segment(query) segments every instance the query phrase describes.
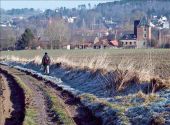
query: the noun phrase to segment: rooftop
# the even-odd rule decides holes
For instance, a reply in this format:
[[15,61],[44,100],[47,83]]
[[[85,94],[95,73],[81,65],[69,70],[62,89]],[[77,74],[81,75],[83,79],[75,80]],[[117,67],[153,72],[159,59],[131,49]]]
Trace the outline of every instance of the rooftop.
[[149,26],[149,23],[146,17],[143,17],[140,21],[139,25],[137,26]]
[[123,40],[136,40],[137,38],[138,37],[134,34],[127,34],[123,35],[124,36],[120,39]]

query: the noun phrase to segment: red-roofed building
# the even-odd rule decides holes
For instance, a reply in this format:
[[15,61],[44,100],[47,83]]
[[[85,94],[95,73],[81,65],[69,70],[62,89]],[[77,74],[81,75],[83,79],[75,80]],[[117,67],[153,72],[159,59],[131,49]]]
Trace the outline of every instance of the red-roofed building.
[[114,46],[117,47],[119,46],[119,44],[118,40],[113,40],[109,42]]

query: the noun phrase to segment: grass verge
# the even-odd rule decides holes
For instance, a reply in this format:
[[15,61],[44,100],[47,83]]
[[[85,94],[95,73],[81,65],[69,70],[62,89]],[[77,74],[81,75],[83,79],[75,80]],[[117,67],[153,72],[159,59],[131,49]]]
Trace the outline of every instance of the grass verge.
[[[131,107],[127,105],[123,105],[112,103],[111,103],[103,99],[100,99],[95,96],[91,94],[84,94],[80,96],[81,100],[85,100],[83,99],[87,100],[92,104],[98,103],[101,104],[100,107],[101,107],[102,104],[102,108],[103,107],[108,107],[114,110],[117,110],[117,117],[119,117],[120,121],[121,119],[122,124],[129,124],[129,120],[127,116],[126,118],[125,112],[128,107]],[[105,109],[105,108],[102,109],[100,108],[95,108],[101,111],[103,110],[103,113],[102,114],[106,112]]]
[[[11,75],[15,78],[14,79],[24,91],[25,95],[25,102],[26,104],[25,109],[26,107],[25,111],[26,109],[25,117],[23,125],[35,125],[37,124],[36,120],[37,114],[36,108],[30,104],[31,100],[30,102],[32,95],[33,97],[33,93],[32,91],[19,77],[15,75]],[[10,74],[12,74],[11,72]]]
[[52,104],[52,110],[55,111],[58,116],[61,123],[61,124],[68,125],[74,125],[76,124],[72,118],[71,119],[70,114],[69,112],[64,105],[64,102],[59,99],[59,97],[55,94],[57,93],[55,93],[51,90],[47,88],[46,87],[46,91],[45,89],[47,95],[50,99]]
[[35,109],[33,108],[30,108],[26,109],[26,114],[24,122],[24,125],[37,125],[36,121],[37,113]]

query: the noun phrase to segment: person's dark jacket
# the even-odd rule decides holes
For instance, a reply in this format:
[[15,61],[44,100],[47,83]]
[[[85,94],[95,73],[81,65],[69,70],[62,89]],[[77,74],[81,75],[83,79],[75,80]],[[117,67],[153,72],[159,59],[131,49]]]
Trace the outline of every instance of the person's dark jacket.
[[49,65],[50,65],[51,61],[49,56],[48,55],[44,55],[44,57],[42,59],[42,65],[46,66]]

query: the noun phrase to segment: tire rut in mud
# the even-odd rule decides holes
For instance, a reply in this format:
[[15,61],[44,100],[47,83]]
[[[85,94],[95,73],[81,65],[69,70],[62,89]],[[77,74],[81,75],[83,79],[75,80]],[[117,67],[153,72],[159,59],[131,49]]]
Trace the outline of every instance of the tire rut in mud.
[[12,106],[13,110],[10,115],[11,115],[11,117],[6,119],[5,121],[5,125],[22,125],[25,117],[25,97],[23,89],[19,86],[12,75],[11,75],[6,71],[0,68],[0,73],[4,75],[7,81],[9,87],[11,91],[10,99],[12,103]]
[[27,87],[31,91],[32,95],[33,96],[29,97],[30,102],[29,103],[26,107],[26,111],[28,106],[29,108],[30,106],[34,109],[36,114],[34,118],[35,118],[34,123],[35,121],[36,125],[59,125],[59,120],[57,116],[53,110],[52,109],[50,105],[51,105],[51,101],[45,91],[43,87],[41,87],[41,82],[29,75],[26,75],[26,73],[20,71],[13,68],[9,68],[5,67],[3,68],[8,71],[12,74],[19,78]]
[[[61,125],[61,123],[58,116],[54,110],[53,110],[52,106],[52,102],[49,96],[43,88],[43,87],[38,86],[40,85],[36,85],[34,86],[38,89],[37,90],[41,91],[44,99],[45,112],[46,116],[47,116],[45,120],[46,120],[46,124],[49,125],[53,125],[58,124],[56,125]],[[40,125],[42,125],[41,123]]]
[[[67,110],[72,113],[72,112],[76,112],[76,114],[71,114],[71,116],[77,125],[100,125],[102,124],[102,120],[101,119],[94,116],[91,110],[90,110],[81,103],[80,99],[76,97],[71,93],[62,89],[62,88],[58,86],[54,83],[43,78],[35,74],[31,74],[30,72],[26,71],[19,70],[22,72],[24,72],[28,75],[30,75],[40,81],[43,81],[41,82],[45,84],[44,85],[50,88],[55,90],[56,95],[60,97],[63,101],[65,105],[68,109]],[[75,111],[70,111],[73,110]]]
[[11,100],[10,99],[11,91],[9,87],[6,79],[4,75],[0,73],[0,125],[4,125],[5,123],[5,119],[10,117],[11,112],[13,111],[12,104]]
[[[25,74],[24,78],[27,79],[29,79],[29,77],[33,77],[35,80],[34,84],[35,82],[40,88],[38,89],[44,93],[44,95],[43,95],[46,102],[44,103],[46,103],[45,107],[47,108],[48,120],[50,122],[57,123],[57,125],[58,125],[62,124],[57,116],[56,112],[51,109],[51,103],[52,103],[49,98],[45,93],[46,90],[50,89],[50,91],[54,92],[57,97],[59,97],[59,100],[63,102],[65,108],[69,114],[70,116],[74,121],[76,125],[100,125],[102,124],[102,120],[101,119],[94,116],[92,112],[88,108],[83,105],[78,97],[76,97],[71,93],[62,89],[62,88],[58,86],[54,83],[43,78],[35,74],[31,74],[30,72],[19,70],[12,68],[8,68],[8,70],[12,71],[15,75],[20,74],[17,76],[22,77],[24,72]],[[49,89],[44,89],[47,87]],[[29,82],[31,81],[29,80],[28,80]]]
[[63,125],[63,123],[60,119],[58,115],[54,110],[52,106],[52,101],[48,94],[47,90],[45,89],[46,87],[44,83],[43,85],[43,81],[38,80],[30,75],[28,75],[24,72],[22,72],[16,69],[7,67],[8,66],[2,66],[4,70],[8,71],[10,74],[14,75],[22,81],[33,94],[30,98],[29,96],[29,100],[31,100],[27,106],[26,104],[26,110],[27,112],[27,108],[30,105],[34,107],[36,113],[37,113],[35,117],[34,116],[36,125]]

